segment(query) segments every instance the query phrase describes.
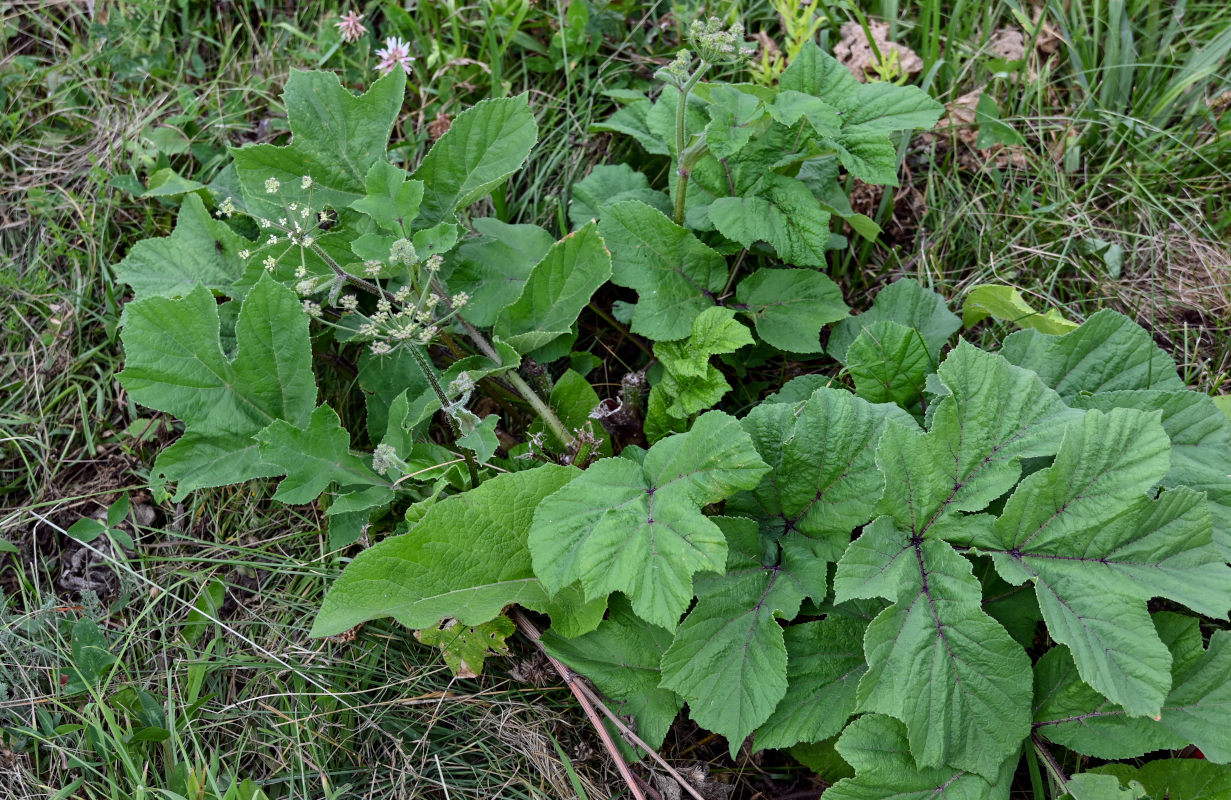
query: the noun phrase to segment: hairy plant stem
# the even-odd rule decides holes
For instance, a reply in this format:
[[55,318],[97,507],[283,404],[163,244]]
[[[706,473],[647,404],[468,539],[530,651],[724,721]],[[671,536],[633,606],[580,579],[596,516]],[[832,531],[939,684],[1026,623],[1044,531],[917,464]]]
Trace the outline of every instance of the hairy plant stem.
[[[514,370],[510,370],[504,377],[531,406],[547,426],[566,448],[571,451],[577,447],[576,439],[550,407]],[[394,295],[377,284],[347,272],[331,256],[318,246],[312,247],[338,277],[379,297],[384,297],[391,302],[395,301]],[[481,333],[459,315],[455,318],[462,324],[469,338],[484,355],[499,364],[504,363],[495,348],[483,337]],[[453,311],[448,295],[440,281],[433,277],[430,286],[440,297],[447,310]],[[443,406],[447,404],[447,399],[432,375],[426,372]],[[471,462],[472,456],[467,452],[467,464]],[[473,471],[472,479],[476,478]]]
[[676,225],[683,225],[687,187],[693,164],[686,161],[689,155],[685,149],[687,99],[690,92],[700,80],[709,65],[706,61],[700,60],[698,67],[681,88],[677,103],[675,132],[677,167],[677,183],[674,204],[673,220]]
[[[436,376],[433,368],[425,353],[418,348],[413,346],[408,348],[413,355],[419,367],[429,382],[440,403],[443,410],[448,408],[450,401],[440,384]],[[477,465],[473,453],[463,445],[458,444],[465,460],[473,488],[478,487],[480,480]],[[445,416],[454,435],[455,442],[463,436],[456,420],[446,411]]]
[[[571,451],[576,447],[576,439],[550,407],[514,369],[501,376],[529,403],[545,424],[567,449]],[[461,323],[469,338],[482,353],[497,364],[502,364],[503,360],[497,351],[476,328],[458,315],[457,320]],[[447,294],[438,280],[433,279],[433,290],[437,293],[446,309],[453,310]]]
[[1031,742],[1034,750],[1039,756],[1049,776],[1055,783],[1061,793],[1068,793],[1068,781],[1061,766],[1047,747],[1038,737],[1032,735]]

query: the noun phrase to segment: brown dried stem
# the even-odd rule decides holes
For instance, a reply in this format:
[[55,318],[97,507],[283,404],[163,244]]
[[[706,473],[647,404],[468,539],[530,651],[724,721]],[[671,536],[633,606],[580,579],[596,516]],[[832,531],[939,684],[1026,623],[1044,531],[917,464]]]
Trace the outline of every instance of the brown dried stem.
[[690,783],[612,711],[578,675],[547,653],[541,642],[540,632],[520,610],[515,610],[510,614],[523,634],[528,637],[549,661],[571,690],[614,760],[618,770],[636,797],[642,797],[632,775],[595,710],[602,712],[627,740],[639,747],[674,779],[696,800],[706,800]]

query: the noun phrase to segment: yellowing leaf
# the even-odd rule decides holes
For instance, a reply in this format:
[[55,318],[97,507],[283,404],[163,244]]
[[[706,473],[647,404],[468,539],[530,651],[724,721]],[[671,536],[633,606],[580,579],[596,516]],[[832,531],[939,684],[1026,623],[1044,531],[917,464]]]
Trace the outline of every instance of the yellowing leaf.
[[448,618],[435,626],[415,631],[415,637],[424,644],[436,646],[440,649],[447,665],[457,678],[477,678],[482,672],[486,657],[490,654],[504,655],[508,652],[505,640],[516,631],[514,623],[506,616],[498,616],[492,620],[473,626],[462,625],[456,619]]
[[968,328],[989,316],[999,320],[1010,322],[1022,328],[1031,328],[1047,334],[1065,334],[1077,328],[1078,324],[1063,317],[1057,309],[1049,309],[1044,313],[1040,313],[1031,307],[1014,286],[980,285],[969,290],[963,305],[963,324]]

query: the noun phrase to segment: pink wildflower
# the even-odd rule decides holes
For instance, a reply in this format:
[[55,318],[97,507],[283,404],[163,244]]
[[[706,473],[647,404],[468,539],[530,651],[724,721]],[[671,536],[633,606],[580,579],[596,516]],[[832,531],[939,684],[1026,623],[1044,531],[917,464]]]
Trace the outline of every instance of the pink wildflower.
[[341,20],[334,24],[338,29],[342,39],[347,42],[354,42],[367,33],[367,29],[362,23],[362,16],[354,11],[352,11],[341,17]]
[[376,68],[382,75],[391,72],[394,67],[400,65],[405,73],[409,74],[411,69],[410,63],[416,60],[410,54],[409,44],[397,37],[390,37],[385,40],[386,47],[378,50],[375,54],[382,59]]

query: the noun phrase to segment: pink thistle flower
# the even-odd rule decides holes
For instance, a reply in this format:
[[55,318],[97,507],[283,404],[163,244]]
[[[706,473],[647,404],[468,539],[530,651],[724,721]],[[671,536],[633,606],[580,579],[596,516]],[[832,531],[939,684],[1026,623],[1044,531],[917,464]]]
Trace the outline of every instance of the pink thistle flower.
[[341,17],[341,20],[334,24],[338,29],[342,39],[347,42],[354,42],[367,33],[367,29],[362,23],[362,16],[354,11],[352,11]]
[[410,74],[411,69],[410,64],[416,59],[410,55],[409,44],[397,37],[390,37],[385,40],[386,47],[378,50],[375,54],[382,59],[377,66],[378,71],[383,75],[391,72],[394,66],[401,66],[405,74]]

